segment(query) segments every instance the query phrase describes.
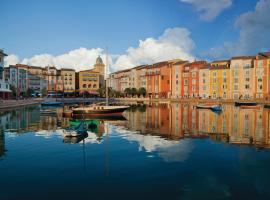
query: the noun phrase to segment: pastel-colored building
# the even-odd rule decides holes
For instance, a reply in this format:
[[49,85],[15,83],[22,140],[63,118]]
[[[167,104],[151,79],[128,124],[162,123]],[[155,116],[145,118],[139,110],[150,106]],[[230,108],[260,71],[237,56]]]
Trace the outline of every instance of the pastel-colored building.
[[187,98],[198,98],[199,96],[199,69],[203,67],[204,67],[207,62],[205,61],[196,61],[194,62],[185,64],[185,65],[182,72],[182,97]]
[[204,66],[199,69],[199,94],[200,98],[205,99],[209,98],[210,96],[209,92],[210,90],[210,72],[209,70],[211,66],[209,64],[205,64]]
[[211,66],[209,70],[210,74],[209,89],[209,94],[212,99],[229,99],[230,97],[230,69],[228,66],[224,65],[221,65],[217,66]]
[[76,74],[76,91],[80,93],[86,93],[86,92],[90,94],[97,94],[97,90],[99,89],[99,72],[98,72],[91,70],[83,70],[85,71],[81,71],[77,73]]
[[59,70],[57,70],[57,89],[58,91],[62,91],[64,93],[71,93],[75,92],[75,70],[73,69],[63,68]]
[[0,49],[0,99],[7,99],[9,98],[11,93],[9,84],[5,81],[4,72],[4,57],[5,57],[8,55],[4,53],[2,49]]
[[182,96],[182,78],[182,73],[184,66],[187,62],[188,61],[179,61],[177,62],[172,64],[172,79],[171,83],[172,91],[172,98],[181,98]]
[[255,57],[253,56],[242,56],[238,57],[234,57],[231,59],[230,72],[230,76],[231,84],[230,82],[231,88],[231,98],[234,99],[250,99],[254,98],[255,88],[255,84],[254,65],[254,61]]
[[255,97],[253,98],[264,99],[269,99],[270,95],[270,52],[265,52],[267,53],[259,53],[254,61],[255,77]]
[[146,86],[147,84],[147,93],[150,98],[170,98],[171,94],[171,65],[170,63],[166,61],[167,62],[159,62],[147,67],[146,75],[147,79]]

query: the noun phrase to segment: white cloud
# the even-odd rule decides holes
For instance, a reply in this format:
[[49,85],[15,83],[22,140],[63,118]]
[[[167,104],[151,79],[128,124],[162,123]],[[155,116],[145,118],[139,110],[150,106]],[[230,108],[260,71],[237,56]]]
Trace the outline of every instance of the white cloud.
[[253,53],[255,49],[257,52],[261,49],[270,47],[270,36],[269,38],[270,32],[270,0],[260,0],[256,5],[255,10],[243,14],[238,17],[235,22],[235,26],[240,30],[240,36],[238,42],[236,46],[237,53],[244,54],[249,53]]
[[212,48],[206,52],[203,52],[202,56],[206,56],[213,59],[216,59],[238,55],[249,55],[255,54],[260,51],[269,51],[270,45],[270,36],[269,38],[270,32],[270,0],[259,0],[256,5],[254,11],[250,11],[242,14],[236,19],[234,24],[236,29],[239,30],[239,38],[234,42],[226,42],[221,46]]
[[190,4],[199,12],[200,18],[202,20],[206,21],[210,21],[214,19],[223,11],[228,8],[232,5],[232,0],[179,0],[182,2]]
[[[50,54],[46,54],[34,55],[33,57],[29,58],[25,58],[21,60],[19,58],[17,55],[12,55],[8,56],[5,60],[5,66],[7,66],[11,64],[15,64],[20,63],[35,66],[40,66],[42,67],[50,65],[51,66],[53,65],[59,68],[72,68],[76,70],[76,71],[89,69],[92,68],[95,63],[97,57],[99,56],[100,54],[105,64],[106,58],[106,57],[104,53],[104,50],[100,48],[94,48],[92,49],[82,48],[82,47],[68,52],[64,54],[55,56]],[[109,58],[109,62],[112,62],[111,58]]]
[[[153,38],[148,38],[144,40],[139,40],[139,46],[135,48],[131,47],[127,49],[126,54],[120,55],[109,54],[109,63],[110,67],[109,71],[116,71],[136,66],[143,64],[151,64],[157,62],[166,60],[179,58],[185,60],[193,60],[192,52],[195,47],[194,41],[190,38],[190,33],[187,29],[183,28],[170,28],[165,30],[163,34],[157,39]],[[77,71],[89,69],[94,65],[96,59],[100,54],[105,64],[106,58],[104,50],[100,48],[96,48],[88,49],[83,47],[70,51],[64,54],[55,56],[50,54],[46,54],[34,55],[33,57],[21,59],[16,55],[11,55],[6,58],[5,65],[15,64],[20,63],[35,66],[43,66],[53,65],[59,68],[73,68]]]
[[114,65],[115,68],[119,68],[123,69],[144,64],[149,64],[157,62],[166,60],[179,58],[185,60],[193,60],[192,51],[195,47],[194,41],[190,38],[190,32],[185,28],[170,28],[165,30],[163,34],[157,39],[153,38],[148,38],[144,40],[139,40],[139,46],[135,48],[131,47],[127,50],[126,54],[119,56]]
[[14,65],[20,62],[20,60],[18,56],[14,54],[10,54],[12,55],[7,55],[9,56],[5,57],[4,61],[5,61],[4,65],[5,63],[5,66]]

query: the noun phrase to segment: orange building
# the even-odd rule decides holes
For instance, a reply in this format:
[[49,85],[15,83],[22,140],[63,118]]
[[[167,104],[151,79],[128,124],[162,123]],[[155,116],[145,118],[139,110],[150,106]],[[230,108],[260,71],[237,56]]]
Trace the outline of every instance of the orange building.
[[171,82],[172,78],[172,66],[174,63],[180,61],[178,60],[168,61],[156,63],[146,68],[146,77],[147,93],[150,98],[170,98],[172,93],[172,86]]

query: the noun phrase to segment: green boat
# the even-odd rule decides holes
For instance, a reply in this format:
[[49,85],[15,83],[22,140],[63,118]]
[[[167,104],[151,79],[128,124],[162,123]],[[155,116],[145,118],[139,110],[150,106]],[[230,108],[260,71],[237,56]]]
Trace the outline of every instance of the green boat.
[[[100,120],[86,120],[84,121],[86,128],[87,126],[87,130],[91,130],[89,131],[96,133],[98,132],[98,127],[100,123]],[[70,126],[78,126],[81,122],[81,120],[74,119],[69,121]]]

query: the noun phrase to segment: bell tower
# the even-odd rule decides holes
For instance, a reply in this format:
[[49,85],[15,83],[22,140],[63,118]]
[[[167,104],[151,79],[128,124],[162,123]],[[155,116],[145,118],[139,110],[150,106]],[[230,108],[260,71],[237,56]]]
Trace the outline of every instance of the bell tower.
[[99,72],[99,74],[104,76],[105,72],[105,66],[101,57],[99,55],[98,58],[97,57],[96,62],[94,66],[94,71]]

